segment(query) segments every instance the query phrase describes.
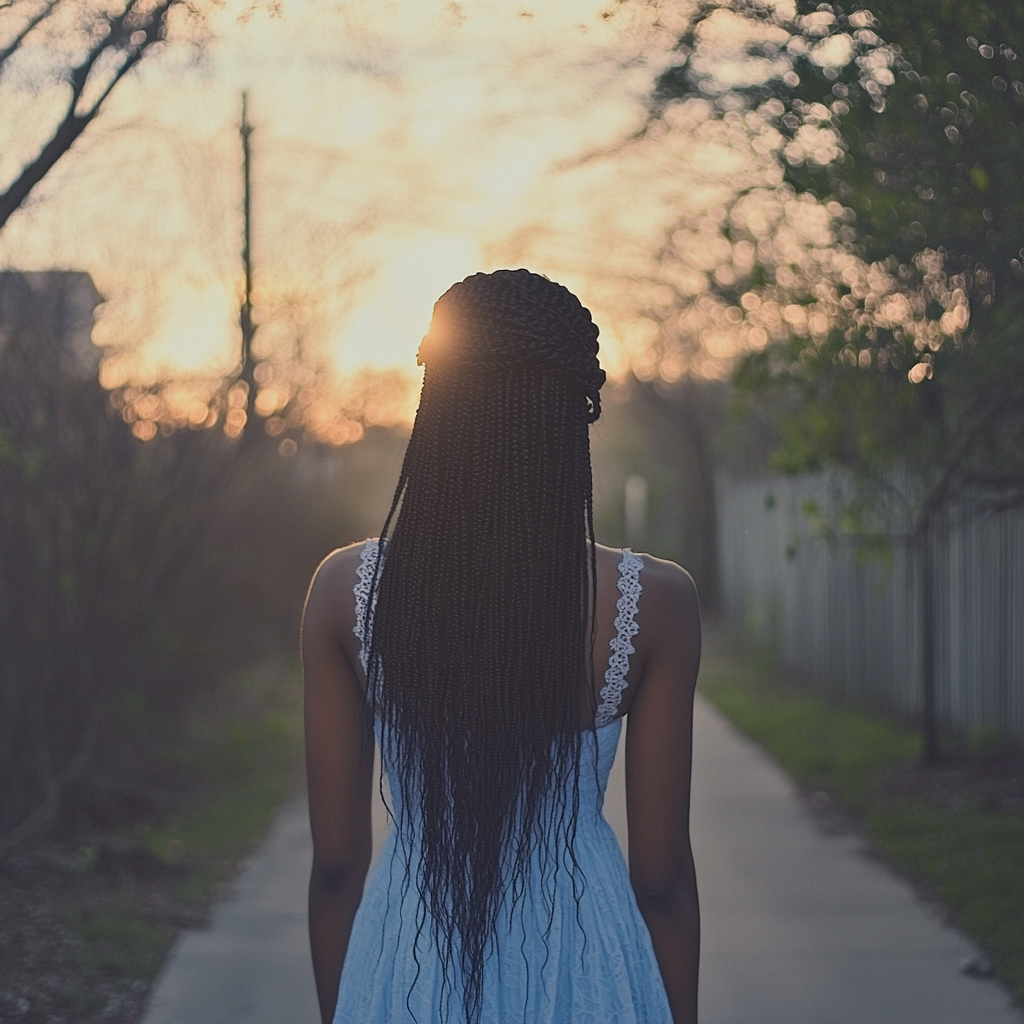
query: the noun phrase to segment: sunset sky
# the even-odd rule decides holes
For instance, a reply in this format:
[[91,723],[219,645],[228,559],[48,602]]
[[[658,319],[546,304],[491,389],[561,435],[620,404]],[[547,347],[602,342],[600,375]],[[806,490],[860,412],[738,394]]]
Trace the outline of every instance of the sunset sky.
[[[368,366],[416,373],[415,353],[435,300],[451,283],[477,270],[526,265],[575,289],[603,327],[603,359],[614,373],[642,348],[650,325],[639,316],[651,296],[651,261],[672,222],[712,207],[744,157],[682,121],[655,145],[626,141],[644,123],[646,98],[656,72],[668,62],[686,4],[568,0],[542,4],[526,0],[391,0],[386,3],[285,0],[278,14],[230,0],[201,25],[176,23],[171,43],[118,86],[106,110],[0,235],[0,264],[17,269],[60,267],[89,270],[107,301],[100,311],[95,340],[124,352],[108,361],[105,383],[230,369],[237,354],[241,219],[240,94],[247,89],[253,126],[255,309],[262,346],[300,336],[344,375]],[[28,120],[16,139],[28,153],[36,143]],[[18,154],[8,145],[0,169],[7,177]]]

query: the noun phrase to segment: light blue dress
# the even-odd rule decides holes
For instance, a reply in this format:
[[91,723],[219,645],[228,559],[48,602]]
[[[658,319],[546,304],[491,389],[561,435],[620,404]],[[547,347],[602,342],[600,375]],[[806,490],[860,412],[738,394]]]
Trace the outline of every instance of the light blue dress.
[[[485,964],[480,1024],[673,1024],[648,931],[636,904],[624,859],[613,831],[602,813],[605,792],[621,731],[621,718],[615,717],[625,682],[639,596],[641,559],[627,550],[619,567],[619,615],[595,730],[582,734],[579,817],[574,850],[584,880],[578,906],[569,875],[564,870],[553,885],[534,872],[534,883],[514,905],[508,899],[500,917],[496,947]],[[458,1024],[464,1020],[459,969],[450,970],[447,990],[430,927],[416,928],[426,915],[414,884],[407,881],[402,839],[393,828],[370,874],[354,922],[340,984],[335,1024],[431,1024],[443,1020]],[[361,622],[377,551],[375,542],[366,543],[356,590],[357,633],[362,641]],[[417,863],[418,836],[403,839],[411,844],[413,866]],[[596,743],[598,772],[592,771]],[[393,786],[392,801],[400,792]]]

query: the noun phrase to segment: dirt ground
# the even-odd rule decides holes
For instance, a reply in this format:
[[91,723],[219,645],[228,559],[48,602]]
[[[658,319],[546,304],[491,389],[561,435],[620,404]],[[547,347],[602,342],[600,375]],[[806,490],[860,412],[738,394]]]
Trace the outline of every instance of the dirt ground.
[[142,847],[127,841],[86,836],[78,847],[49,844],[18,853],[0,864],[0,1021],[24,1024],[91,1024],[95,1022],[130,1024],[140,1019],[151,985],[179,929],[202,921],[212,901],[209,895],[189,899],[182,891],[188,869],[164,864]]

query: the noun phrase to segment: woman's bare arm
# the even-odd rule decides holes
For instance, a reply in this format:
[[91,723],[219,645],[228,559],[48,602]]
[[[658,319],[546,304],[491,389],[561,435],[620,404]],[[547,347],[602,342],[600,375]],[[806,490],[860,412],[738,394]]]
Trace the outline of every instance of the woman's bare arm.
[[305,730],[310,812],[314,854],[309,889],[309,927],[314,972],[323,1024],[333,1021],[341,973],[355,912],[359,904],[371,856],[371,805],[373,740],[362,714],[363,694],[342,640],[346,624],[343,611],[351,617],[352,586],[355,576],[354,548],[332,554],[318,569],[310,589],[303,618],[302,647],[305,692]]
[[689,836],[689,819],[693,700],[700,655],[700,619],[696,589],[688,573],[673,564],[650,559],[641,578],[644,585],[639,617],[645,657],[643,673],[628,715],[626,774],[630,875],[638,905],[650,933],[675,1024],[696,1024],[700,925],[696,882]]

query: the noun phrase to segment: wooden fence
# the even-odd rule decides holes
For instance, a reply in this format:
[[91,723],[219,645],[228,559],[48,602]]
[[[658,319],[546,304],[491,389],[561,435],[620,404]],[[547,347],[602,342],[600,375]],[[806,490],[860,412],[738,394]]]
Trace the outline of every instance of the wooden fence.
[[[719,566],[722,610],[730,624],[740,626],[807,681],[916,722],[922,717],[921,555],[896,544],[887,559],[858,557],[852,546],[822,540],[805,513],[809,501],[825,511],[835,506],[838,483],[826,477],[740,479],[721,474],[717,480]],[[998,511],[967,500],[939,521],[931,545],[936,710],[940,728],[966,737],[993,731],[1024,747],[1024,509]]]

